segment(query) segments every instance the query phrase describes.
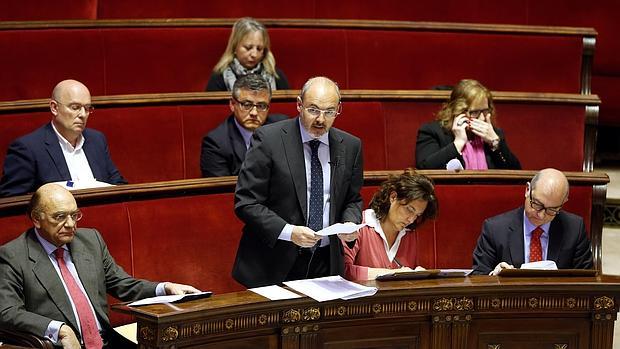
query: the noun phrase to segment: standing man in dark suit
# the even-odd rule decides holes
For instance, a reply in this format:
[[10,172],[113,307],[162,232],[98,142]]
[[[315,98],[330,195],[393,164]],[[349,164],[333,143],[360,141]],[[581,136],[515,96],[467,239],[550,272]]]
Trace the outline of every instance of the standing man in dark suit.
[[363,182],[362,149],[360,139],[331,126],[341,111],[340,94],[337,85],[326,77],[316,77],[306,82],[296,102],[300,117],[265,126],[254,132],[251,146],[239,174],[235,196],[235,213],[245,224],[232,273],[234,278],[247,287],[255,287],[279,283],[283,281],[343,274],[343,250],[340,238],[351,245],[357,237],[357,233],[325,237],[317,236],[315,232],[329,225],[340,222],[360,222],[362,199],[359,193]]
[[276,114],[268,115],[272,91],[269,83],[261,76],[257,74],[248,74],[236,80],[233,86],[232,94],[229,104],[232,114],[222,123],[203,138],[202,145],[200,164],[203,177],[230,176],[237,176],[250,144],[252,133],[260,126],[282,120],[287,119],[286,115]]
[[544,169],[536,174],[526,188],[524,206],[488,219],[483,224],[482,231],[473,254],[473,274],[497,275],[502,269],[519,267],[524,263],[546,260],[553,260],[559,269],[591,269],[593,264],[590,242],[587,237],[584,223],[581,217],[561,210],[564,203],[568,200],[569,184],[563,173],[554,169]]
[[77,223],[82,216],[71,193],[57,184],[49,183],[39,188],[32,197],[29,206],[29,214],[34,226],[14,240],[0,247],[0,328],[22,331],[46,338],[64,348],[80,348],[80,342],[87,348],[119,348],[136,347],[122,338],[112,329],[108,319],[106,292],[126,302],[156,295],[194,293],[199,291],[190,286],[166,282],[159,284],[131,277],[116,264],[99,232],[93,229],[77,229]]
[[29,134],[17,139],[9,146],[4,164],[3,176],[0,180],[0,196],[11,196],[25,194],[34,191],[43,184],[51,182],[70,181],[81,187],[86,187],[95,180],[112,184],[123,184],[127,183],[111,160],[106,139],[101,132],[86,128],[87,120],[94,110],[91,101],[90,93],[86,86],[76,80],[65,80],[55,85],[49,105],[52,115],[51,122]]

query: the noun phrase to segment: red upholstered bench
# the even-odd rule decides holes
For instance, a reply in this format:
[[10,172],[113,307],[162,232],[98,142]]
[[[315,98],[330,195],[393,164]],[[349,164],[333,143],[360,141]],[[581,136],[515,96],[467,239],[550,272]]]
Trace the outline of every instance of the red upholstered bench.
[[[95,99],[96,110],[90,119],[88,125],[103,132],[107,136],[112,158],[129,183],[139,183],[200,177],[199,158],[202,137],[226,118],[230,113],[226,94],[189,94],[100,97]],[[526,170],[554,167],[564,170],[576,171],[591,169],[594,139],[591,130],[596,123],[596,112],[599,101],[596,96],[495,93],[499,127],[504,129],[510,146]],[[401,169],[414,166],[415,142],[418,129],[422,123],[432,121],[441,104],[447,97],[447,92],[425,91],[343,91],[343,111],[334,125],[359,137],[363,140],[364,166],[366,170]],[[0,103],[0,166],[2,166],[8,145],[16,138],[44,124],[51,117],[44,102],[32,101],[31,105],[23,104]],[[271,112],[296,116],[295,98],[296,93],[277,92],[273,100]],[[164,96],[167,102],[160,102]],[[559,150],[563,156],[557,156]]]
[[[190,284],[219,293],[235,291],[243,288],[233,280],[230,274],[241,232],[242,225],[233,212],[233,194],[236,177],[227,177],[132,185],[88,190],[76,193],[78,203],[85,215],[79,226],[99,228],[116,261],[134,276],[156,280],[170,280]],[[466,268],[471,266],[471,255],[484,219],[523,204],[526,181],[530,179],[534,172],[516,171],[468,172],[452,174],[441,171],[421,171],[435,179],[440,210],[437,220],[428,222],[418,230],[419,264],[429,268]],[[596,265],[600,268],[602,213],[608,177],[597,173],[568,173],[572,189],[565,209],[584,216],[593,242]],[[0,245],[14,238],[31,225],[23,214],[29,196],[0,199]],[[362,193],[367,204],[380,183],[387,178],[385,172],[365,174],[366,181]],[[128,320],[113,313],[113,321],[117,324]]]
[[[451,85],[464,78],[476,78],[493,90],[578,93],[589,84],[589,78],[582,80],[582,70],[590,74],[589,57],[583,47],[583,36],[596,36],[595,31],[581,28],[559,34],[548,28],[460,25],[445,24],[388,23],[361,21],[335,24],[309,20],[295,23],[272,21],[270,31],[273,51],[278,63],[288,77],[292,87],[298,88],[311,76],[328,75],[346,89],[428,89],[437,85]],[[6,24],[0,28],[0,66],[3,70],[3,78],[0,84],[0,100],[15,100],[47,97],[55,83],[66,78],[74,78],[86,83],[94,96],[133,93],[197,92],[204,90],[212,70],[225,48],[232,21],[194,21],[190,25],[174,21],[117,22],[90,22],[77,25],[71,22]],[[79,48],[79,56],[51,55],[59,41]]]

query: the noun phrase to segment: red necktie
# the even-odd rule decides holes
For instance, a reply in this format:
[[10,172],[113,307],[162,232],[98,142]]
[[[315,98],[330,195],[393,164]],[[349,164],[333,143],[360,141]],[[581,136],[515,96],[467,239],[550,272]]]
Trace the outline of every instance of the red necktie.
[[530,252],[529,261],[531,262],[542,261],[542,248],[540,238],[543,233],[543,229],[537,226],[532,232],[530,240]]
[[86,296],[82,291],[68,269],[64,260],[63,251],[62,247],[55,250],[55,254],[62,277],[66,285],[78,315],[79,319],[84,346],[88,349],[101,349],[103,345],[102,339],[98,330],[94,314],[90,307]]

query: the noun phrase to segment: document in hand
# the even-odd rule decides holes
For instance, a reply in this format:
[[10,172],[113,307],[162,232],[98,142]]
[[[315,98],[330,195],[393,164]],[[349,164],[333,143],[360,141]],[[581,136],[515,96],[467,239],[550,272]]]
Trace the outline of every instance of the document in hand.
[[545,270],[556,270],[558,269],[556,263],[552,260],[543,260],[545,261],[540,261],[527,263],[523,263],[520,268],[521,269]]
[[340,276],[329,276],[320,278],[299,280],[284,282],[284,284],[298,292],[302,293],[320,302],[338,299],[346,300],[373,295],[377,292],[377,287],[368,287],[346,280]]
[[147,298],[137,301],[128,304],[128,306],[137,306],[154,304],[171,303],[176,303],[188,301],[197,299],[210,297],[213,293],[210,291],[203,292],[195,293],[180,295],[173,295],[159,296]]
[[318,235],[323,236],[332,235],[342,233],[346,233],[344,234],[355,232],[367,224],[363,223],[361,224],[347,223],[336,223],[321,230],[315,233]]

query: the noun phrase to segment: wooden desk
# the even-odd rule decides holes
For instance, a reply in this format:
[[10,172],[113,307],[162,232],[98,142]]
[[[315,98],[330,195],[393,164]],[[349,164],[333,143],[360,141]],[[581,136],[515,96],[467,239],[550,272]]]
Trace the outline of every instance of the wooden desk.
[[481,348],[485,349],[540,348],[567,349],[580,348],[611,349],[620,293],[620,277],[602,275],[595,277],[571,278],[505,278],[481,276],[461,278],[390,282],[368,282],[380,288],[375,296],[353,300],[319,303],[307,297],[292,300],[270,301],[249,291],[216,295],[211,298],[173,305],[169,304],[130,308],[123,305],[112,306],[114,310],[134,314],[138,322],[138,340],[141,348],[330,348]]

